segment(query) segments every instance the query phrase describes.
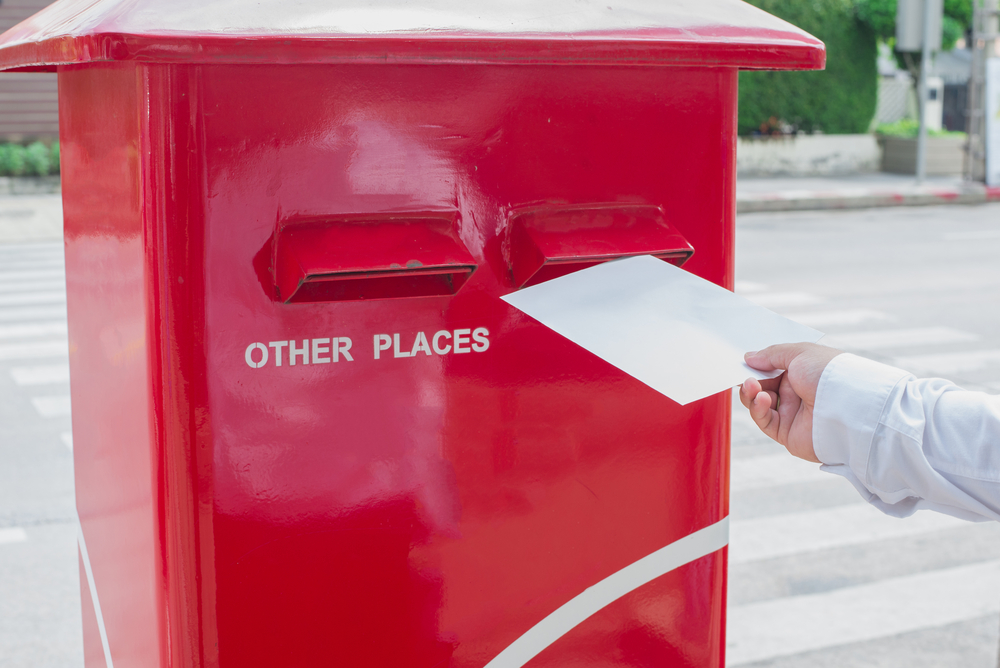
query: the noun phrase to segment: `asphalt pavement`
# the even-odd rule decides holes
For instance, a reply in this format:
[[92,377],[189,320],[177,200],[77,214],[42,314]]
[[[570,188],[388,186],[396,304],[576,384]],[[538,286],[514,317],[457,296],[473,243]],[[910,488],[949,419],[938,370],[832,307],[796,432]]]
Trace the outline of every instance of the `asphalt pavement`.
[[[904,520],[886,517],[866,504],[847,481],[791,457],[759,433],[737,401],[733,419],[728,665],[782,668],[863,667],[938,668],[942,666],[994,668],[1000,635],[1000,524],[971,523],[924,511]],[[947,377],[972,390],[1000,392],[1000,203],[975,206],[945,206],[741,215],[737,225],[737,291],[762,305],[827,333],[823,342],[924,375]]]
[[20,197],[0,197],[0,665],[4,668],[73,668],[83,666],[82,640],[67,352],[64,263],[60,238],[61,212],[58,194]]
[[[733,424],[732,519],[728,665],[783,668],[995,666],[1000,636],[1000,525],[969,523],[926,512],[904,520],[884,517],[866,505],[847,482],[790,457],[758,432],[737,403]],[[942,375],[978,391],[1000,391],[1000,204],[740,215],[737,227],[737,291],[769,308],[826,332],[830,344],[927,375]],[[0,198],[0,667],[75,668],[83,666],[65,331],[65,303],[57,195]]]

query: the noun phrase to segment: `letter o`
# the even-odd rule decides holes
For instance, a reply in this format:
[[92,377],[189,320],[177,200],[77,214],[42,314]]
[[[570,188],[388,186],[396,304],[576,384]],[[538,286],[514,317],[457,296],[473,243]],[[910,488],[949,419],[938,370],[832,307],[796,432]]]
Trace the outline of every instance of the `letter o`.
[[[268,349],[260,342],[250,344],[246,349],[245,356],[246,363],[252,368],[259,368],[264,366],[268,360]],[[261,360],[258,362],[253,362],[253,350],[261,350]]]

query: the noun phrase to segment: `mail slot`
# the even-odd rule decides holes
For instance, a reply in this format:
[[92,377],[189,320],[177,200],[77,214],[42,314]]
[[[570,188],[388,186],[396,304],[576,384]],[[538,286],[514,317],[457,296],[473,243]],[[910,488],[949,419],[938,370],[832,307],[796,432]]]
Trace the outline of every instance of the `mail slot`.
[[661,207],[636,205],[628,206],[610,204],[569,207],[546,207],[520,212],[512,217],[509,235],[508,261],[515,285],[522,288],[606,261],[639,255],[651,255],[680,266],[692,256],[694,249],[679,232],[666,222]]
[[680,406],[504,303],[501,297],[532,284],[615,258],[651,254],[724,287],[733,287],[738,69],[821,69],[825,53],[819,40],[739,0],[583,2],[336,1],[59,0],[0,37],[0,68],[58,71],[74,453],[86,667],[482,668],[637,666],[723,668],[730,399],[728,392]]
[[273,241],[272,272],[277,299],[285,303],[379,299],[453,295],[462,287],[476,268],[476,263],[457,235],[455,214],[420,214],[338,218],[334,217],[303,221],[284,221],[276,231]]

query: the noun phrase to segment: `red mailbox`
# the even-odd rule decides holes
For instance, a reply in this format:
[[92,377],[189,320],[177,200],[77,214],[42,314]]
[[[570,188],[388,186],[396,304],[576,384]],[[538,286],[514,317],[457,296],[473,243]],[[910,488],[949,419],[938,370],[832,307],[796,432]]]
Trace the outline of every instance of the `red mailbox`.
[[652,253],[725,286],[732,286],[737,69],[820,69],[825,61],[822,42],[737,0],[508,3],[386,0],[378,3],[61,0],[1,37],[0,68],[58,70],[73,413],[87,666],[490,668],[561,666],[723,666],[725,608],[729,401],[726,393],[681,407],[504,304],[501,294],[614,257]]

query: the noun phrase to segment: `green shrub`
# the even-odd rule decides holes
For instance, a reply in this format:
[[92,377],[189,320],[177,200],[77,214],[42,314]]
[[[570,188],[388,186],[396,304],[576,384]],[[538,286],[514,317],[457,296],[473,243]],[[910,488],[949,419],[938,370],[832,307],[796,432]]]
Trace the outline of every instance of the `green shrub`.
[[[919,130],[919,124],[917,120],[909,119],[905,119],[889,124],[881,124],[877,126],[876,132],[881,135],[904,138],[916,138]],[[964,132],[958,132],[942,130],[935,130],[928,128],[928,136],[941,137],[954,137],[958,138],[967,136]]]
[[24,174],[27,168],[26,151],[25,147],[17,144],[0,144],[0,175],[11,176],[19,176]]
[[859,20],[852,0],[748,0],[754,5],[799,27],[825,42],[827,50],[827,70],[812,72],[740,72],[738,132],[742,135],[760,132],[761,126],[773,118],[795,126],[800,131],[833,134],[863,133],[868,130],[876,109],[877,96],[876,37],[871,27]]
[[25,151],[26,173],[30,175],[45,176],[51,172],[51,158],[50,149],[40,142],[36,141],[28,146]]
[[59,173],[59,142],[54,142],[50,147],[37,140],[26,147],[19,144],[9,143],[0,143],[0,176],[20,176],[24,175],[43,176]]

